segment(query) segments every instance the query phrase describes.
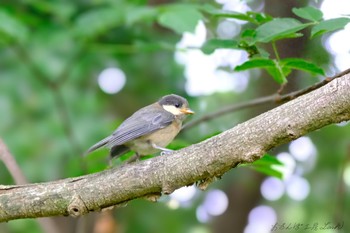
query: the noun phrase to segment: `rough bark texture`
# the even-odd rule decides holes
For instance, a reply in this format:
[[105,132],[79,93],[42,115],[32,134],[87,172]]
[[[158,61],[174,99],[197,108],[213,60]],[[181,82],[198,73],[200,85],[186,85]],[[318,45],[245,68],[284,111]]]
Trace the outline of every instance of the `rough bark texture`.
[[84,176],[45,183],[11,186],[0,186],[0,222],[21,218],[32,218],[59,215],[65,215],[78,216],[115,205],[119,205],[136,198],[144,197],[150,200],[156,200],[161,193],[168,194],[180,187],[200,181],[199,187],[205,188],[212,181],[240,163],[250,163],[260,158],[264,153],[272,148],[330,124],[336,123],[350,119],[350,75],[347,74],[312,92],[256,117],[216,136],[178,151],[170,155],[156,157],[148,160],[110,169],[97,173]]

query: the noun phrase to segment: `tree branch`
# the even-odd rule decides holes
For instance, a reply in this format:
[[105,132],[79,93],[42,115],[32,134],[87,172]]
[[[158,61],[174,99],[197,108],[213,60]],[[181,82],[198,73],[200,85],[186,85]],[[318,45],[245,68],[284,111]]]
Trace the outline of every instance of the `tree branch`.
[[9,172],[14,180],[16,184],[26,184],[27,182],[26,178],[25,177],[17,163],[13,156],[12,156],[4,142],[0,139],[0,160],[2,160]]
[[143,197],[149,200],[156,200],[162,193],[168,194],[181,187],[200,181],[200,187],[204,188],[212,181],[240,163],[249,163],[261,158],[264,153],[272,148],[295,139],[310,132],[328,125],[343,121],[350,120],[350,75],[348,74],[336,79],[326,85],[256,117],[218,135],[201,142],[175,152],[167,156],[160,156],[147,160],[114,168],[97,173],[84,176],[45,183],[11,186],[0,186],[0,221],[8,221],[12,219],[62,215],[78,216],[89,212],[103,209],[115,205],[121,205],[133,199]]

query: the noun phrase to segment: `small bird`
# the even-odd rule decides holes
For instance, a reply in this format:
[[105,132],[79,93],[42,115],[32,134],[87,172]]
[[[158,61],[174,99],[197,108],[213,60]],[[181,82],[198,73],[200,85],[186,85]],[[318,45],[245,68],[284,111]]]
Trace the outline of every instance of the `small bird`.
[[189,107],[188,101],[183,97],[173,94],[172,94],[161,97],[157,102],[142,108],[137,111],[123,122],[113,133],[113,134],[105,138],[88,149],[87,154],[101,147],[106,147],[110,149],[110,157],[119,157],[131,150],[136,153],[136,158],[139,160],[140,156],[152,154],[160,150],[164,153],[172,151],[169,149],[165,148],[175,137],[178,134],[182,127],[182,123],[188,114],[195,114]]

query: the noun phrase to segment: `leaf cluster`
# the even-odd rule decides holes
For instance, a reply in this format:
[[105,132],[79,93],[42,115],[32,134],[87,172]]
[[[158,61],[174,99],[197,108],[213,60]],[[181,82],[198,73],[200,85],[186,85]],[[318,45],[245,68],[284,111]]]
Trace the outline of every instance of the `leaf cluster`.
[[[350,22],[350,18],[344,17],[334,19],[324,20],[322,12],[314,7],[309,6],[301,8],[293,8],[292,10],[295,15],[301,18],[305,23],[293,18],[274,18],[264,13],[250,12],[244,14],[236,12],[230,12],[210,9],[206,11],[213,16],[246,21],[252,25],[252,27],[245,29],[237,39],[229,40],[225,40],[214,38],[207,41],[201,48],[204,53],[209,54],[216,50],[215,49],[223,48],[244,49],[249,55],[250,59],[239,66],[235,67],[234,71],[242,71],[256,68],[260,68],[264,69],[272,76],[274,80],[280,84],[286,84],[288,76],[292,70],[299,70],[318,75],[325,75],[324,70],[316,64],[301,58],[289,58],[281,59],[275,42],[285,39],[292,39],[304,36],[305,29],[311,29],[309,37],[312,39],[318,36],[344,28]],[[274,58],[264,49],[265,44],[271,44],[274,52]]]

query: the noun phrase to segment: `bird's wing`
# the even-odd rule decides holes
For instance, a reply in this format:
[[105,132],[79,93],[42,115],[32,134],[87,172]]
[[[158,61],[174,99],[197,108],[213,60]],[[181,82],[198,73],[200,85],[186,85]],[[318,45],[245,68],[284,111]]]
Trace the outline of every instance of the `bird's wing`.
[[98,149],[107,145],[110,140],[112,135],[111,135],[107,137],[98,142],[89,148],[84,154],[84,156],[85,156],[90,153]]
[[164,128],[172,123],[175,117],[174,115],[165,111],[161,109],[150,112],[141,109],[135,113],[123,122],[115,131],[110,137],[107,146],[112,147],[117,145],[121,145],[137,138],[151,133],[159,129]]

